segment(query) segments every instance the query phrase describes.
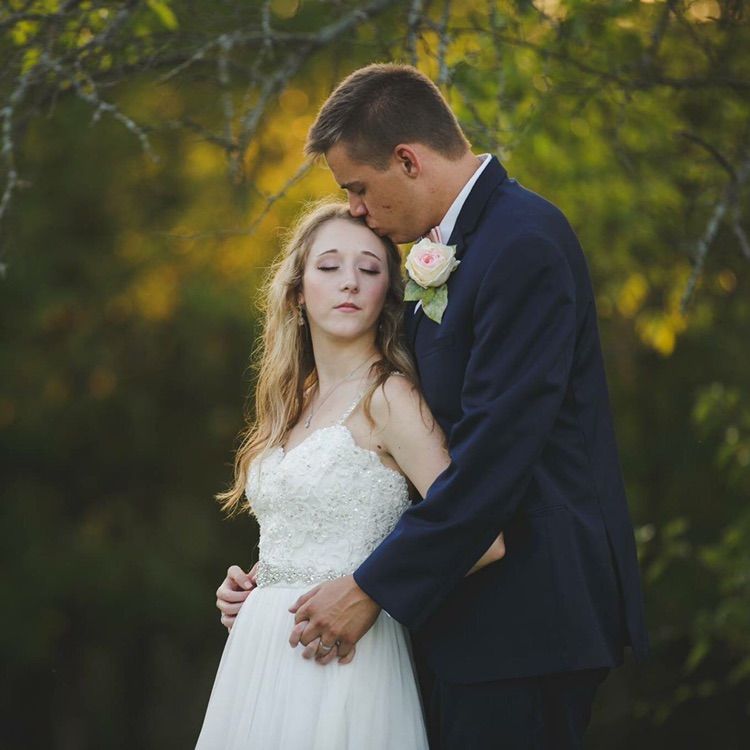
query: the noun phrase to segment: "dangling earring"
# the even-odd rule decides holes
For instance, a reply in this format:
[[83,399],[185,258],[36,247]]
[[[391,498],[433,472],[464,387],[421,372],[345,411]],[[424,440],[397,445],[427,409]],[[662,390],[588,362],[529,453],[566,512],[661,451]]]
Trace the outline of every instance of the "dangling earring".
[[305,307],[304,309],[304,304],[300,304],[297,309],[298,326],[302,327],[305,326],[306,321],[305,320],[304,313]]

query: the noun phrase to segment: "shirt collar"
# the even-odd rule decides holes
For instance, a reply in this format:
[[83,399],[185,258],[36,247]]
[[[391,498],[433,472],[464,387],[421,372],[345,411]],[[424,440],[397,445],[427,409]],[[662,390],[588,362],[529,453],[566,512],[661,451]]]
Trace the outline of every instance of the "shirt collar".
[[439,225],[440,234],[443,243],[448,243],[460,212],[474,185],[481,174],[491,161],[489,152],[478,156],[483,162],[469,179],[455,199],[446,213]]

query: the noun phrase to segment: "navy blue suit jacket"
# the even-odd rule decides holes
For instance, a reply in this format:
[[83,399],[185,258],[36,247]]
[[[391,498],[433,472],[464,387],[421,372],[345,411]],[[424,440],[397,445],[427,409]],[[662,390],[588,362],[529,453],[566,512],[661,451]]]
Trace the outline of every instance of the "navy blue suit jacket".
[[[407,510],[394,530],[354,573],[356,583],[392,616],[409,627],[429,666],[441,680],[467,683],[617,665],[628,643],[640,658],[648,651],[638,564],[614,434],[590,278],[580,244],[560,210],[510,178],[494,157],[474,186],[461,211],[448,244],[456,244],[460,265],[448,282],[449,302],[440,325],[409,305],[406,322],[426,400],[448,438],[452,464],[436,479],[425,498]],[[505,533],[507,557],[468,577],[464,576],[502,529]]]

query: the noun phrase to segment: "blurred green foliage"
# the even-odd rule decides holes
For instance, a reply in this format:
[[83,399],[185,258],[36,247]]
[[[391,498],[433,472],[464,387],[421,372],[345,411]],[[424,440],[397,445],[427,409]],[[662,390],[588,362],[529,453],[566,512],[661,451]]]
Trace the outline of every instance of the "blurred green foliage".
[[513,1],[389,2],[282,0],[263,2],[72,2],[11,0],[0,10],[2,185],[0,236],[5,272],[0,284],[0,469],[2,476],[0,593],[7,606],[0,630],[3,658],[4,748],[185,748],[196,738],[224,639],[213,595],[229,563],[253,564],[258,533],[250,519],[224,523],[211,495],[229,482],[232,451],[252,382],[247,360],[258,328],[254,296],[284,228],[304,200],[337,189],[324,167],[304,168],[301,146],[317,107],[340,77],[371,60],[413,60],[440,83],[477,149],[498,153],[513,176],[561,206],[582,238],[594,279],[621,453],[641,555],[655,656],[640,668],[629,663],[609,678],[597,704],[589,740],[591,748],[745,747],[750,736],[750,266],[743,251],[750,141],[750,34],[741,2]]

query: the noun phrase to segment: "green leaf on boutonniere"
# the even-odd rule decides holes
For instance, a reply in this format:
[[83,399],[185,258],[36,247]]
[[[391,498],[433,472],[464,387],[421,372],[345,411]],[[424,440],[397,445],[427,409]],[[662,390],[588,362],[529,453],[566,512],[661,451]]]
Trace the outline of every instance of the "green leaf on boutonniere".
[[447,284],[444,284],[439,287],[430,289],[431,294],[429,298],[423,297],[423,306],[425,314],[432,320],[440,324],[448,301],[448,295]]
[[421,295],[422,304],[426,306],[432,302],[436,295],[438,289],[431,287],[429,287],[424,289],[422,296]]
[[405,289],[404,300],[407,301],[416,301],[422,299],[425,288],[419,285],[411,279],[408,279]]
[[439,287],[423,287],[411,279],[409,279],[406,284],[404,296],[404,301],[421,301],[425,314],[435,322],[440,323],[448,300],[447,284],[444,284]]

